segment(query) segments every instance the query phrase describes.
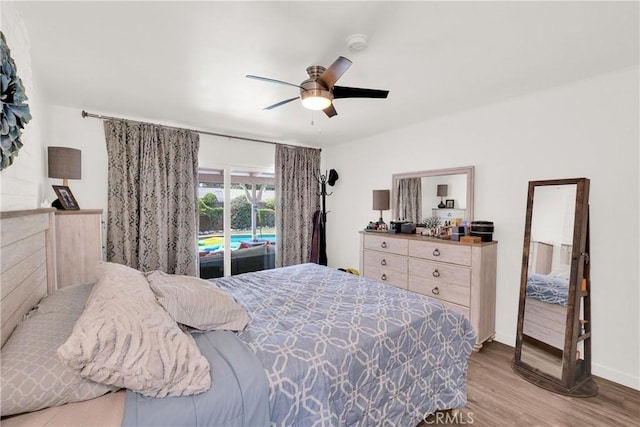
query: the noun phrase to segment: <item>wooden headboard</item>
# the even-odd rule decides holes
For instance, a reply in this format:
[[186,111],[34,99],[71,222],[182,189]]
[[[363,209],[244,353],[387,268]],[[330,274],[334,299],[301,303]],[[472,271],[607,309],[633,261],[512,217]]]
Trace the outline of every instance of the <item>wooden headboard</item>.
[[538,241],[531,241],[529,271],[529,273],[547,274],[551,273],[553,253],[553,245],[551,244]]
[[1,327],[0,338],[3,345],[23,316],[31,310],[42,298],[56,289],[56,282],[54,252],[54,215],[55,209],[51,208],[29,210],[0,212],[0,305]]

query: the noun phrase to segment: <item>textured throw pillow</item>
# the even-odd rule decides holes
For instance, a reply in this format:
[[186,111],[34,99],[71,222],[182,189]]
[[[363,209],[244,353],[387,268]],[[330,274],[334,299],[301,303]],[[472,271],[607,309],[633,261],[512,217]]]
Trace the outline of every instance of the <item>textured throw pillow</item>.
[[65,364],[56,354],[56,350],[69,336],[80,315],[93,284],[67,287],[54,293],[43,299],[24,321],[19,324],[2,348],[0,356],[1,363],[0,368],[1,385],[0,390],[1,400],[0,407],[2,416],[33,411],[49,407],[96,398],[117,388],[83,378]]
[[202,331],[219,330],[231,330],[236,331],[244,329],[249,319],[246,310],[223,291],[218,288],[211,282],[191,276],[172,275],[159,271],[155,271],[146,274],[147,279],[159,302],[173,318],[176,322]]
[[82,376],[99,382],[129,389],[150,397],[178,396],[195,394],[208,390],[211,384],[208,361],[200,352],[193,338],[181,331],[177,324],[157,302],[143,273],[125,266],[109,263],[102,263],[102,276],[89,297],[85,309],[76,324],[70,337],[58,350],[58,354],[68,365]]

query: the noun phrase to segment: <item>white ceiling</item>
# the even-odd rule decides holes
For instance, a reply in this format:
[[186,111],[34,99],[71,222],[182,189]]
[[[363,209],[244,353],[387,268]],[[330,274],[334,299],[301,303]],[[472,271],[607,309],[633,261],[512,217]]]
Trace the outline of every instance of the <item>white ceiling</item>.
[[[638,2],[395,2],[99,2],[28,2],[16,4],[30,33],[33,72],[52,103],[102,113],[183,125],[188,127],[288,143],[321,146],[348,141],[515,96],[638,64]],[[334,102],[339,115],[330,119],[321,112],[312,113],[295,101],[268,112],[261,108],[299,94],[294,87],[246,79],[248,73],[298,84],[306,78],[305,68],[310,65],[330,65],[340,54],[354,61],[337,85],[391,90],[388,99],[339,99]],[[364,52],[350,52],[344,38],[355,33],[364,33],[370,40]]]

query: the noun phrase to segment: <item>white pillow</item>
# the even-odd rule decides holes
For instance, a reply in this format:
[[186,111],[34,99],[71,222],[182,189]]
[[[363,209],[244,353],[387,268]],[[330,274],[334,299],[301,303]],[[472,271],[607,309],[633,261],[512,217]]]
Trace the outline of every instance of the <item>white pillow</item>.
[[211,282],[192,276],[171,275],[160,271],[154,271],[146,274],[147,279],[159,302],[173,318],[176,322],[202,331],[219,330],[231,330],[236,331],[244,329],[249,319],[246,310],[223,291],[218,288]]
[[71,335],[63,345],[58,348],[58,354],[68,365],[82,376],[97,382],[129,389],[150,397],[178,396],[195,394],[209,390],[211,383],[208,361],[200,352],[192,337],[182,332],[176,323],[157,302],[142,272],[121,265],[102,262],[102,277],[89,296],[85,309],[76,324]]

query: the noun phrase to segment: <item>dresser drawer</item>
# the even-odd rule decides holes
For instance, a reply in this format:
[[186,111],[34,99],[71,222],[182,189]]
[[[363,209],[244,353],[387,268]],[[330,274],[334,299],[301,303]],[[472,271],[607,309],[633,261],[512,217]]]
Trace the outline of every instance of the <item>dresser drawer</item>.
[[414,257],[462,265],[467,266],[471,266],[471,247],[466,245],[448,244],[430,241],[409,241],[408,250],[409,256]]
[[408,269],[407,264],[407,257],[398,255],[390,254],[382,252],[365,250],[364,253],[364,266],[366,271],[370,268],[380,268],[394,271],[406,274]]
[[470,286],[461,286],[435,280],[431,280],[423,277],[411,275],[410,274],[408,282],[408,289],[411,291],[452,303],[466,307],[470,306]]
[[415,276],[434,281],[438,283],[443,283],[452,284],[469,288],[471,281],[471,271],[469,268],[448,264],[411,258],[409,258],[408,267],[409,276]]
[[470,319],[470,309],[467,307],[465,307],[455,304],[437,298],[433,298],[444,305],[458,312],[463,314],[467,319]]
[[383,283],[392,285],[403,289],[407,289],[407,274],[388,269],[384,267],[369,267],[364,269],[364,277],[370,279]]
[[390,237],[390,235],[384,235],[366,234],[364,237],[364,248],[388,253],[392,253],[406,256],[408,253],[408,242],[406,239]]

